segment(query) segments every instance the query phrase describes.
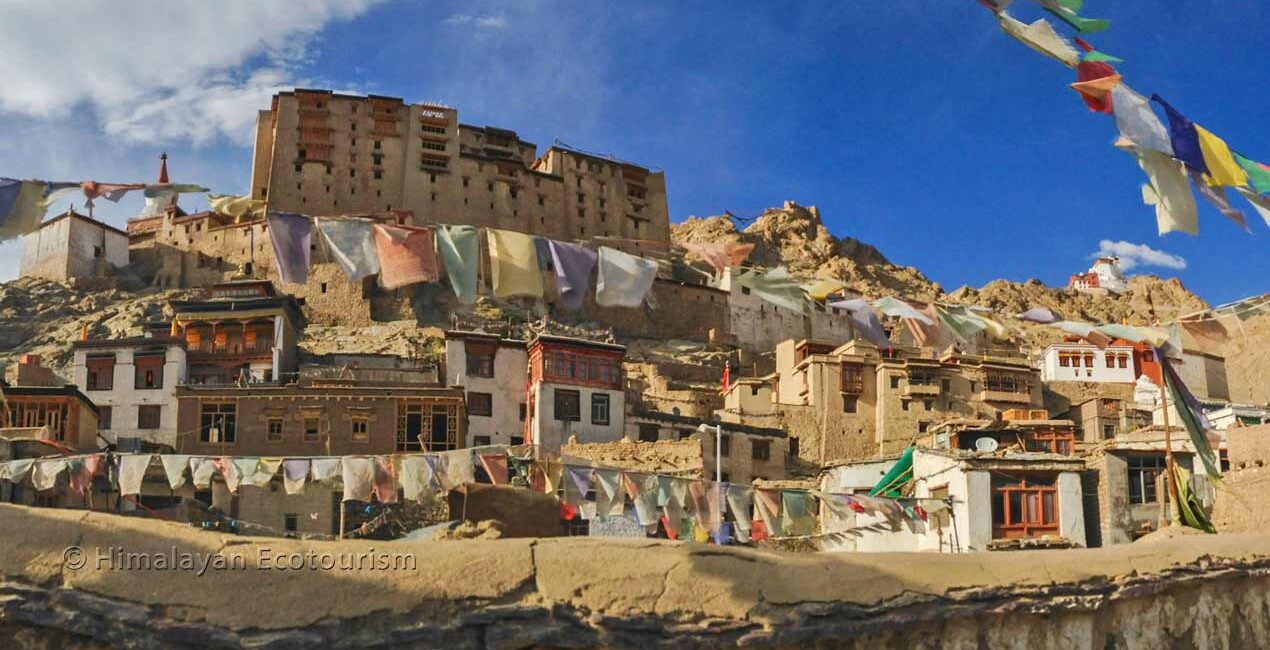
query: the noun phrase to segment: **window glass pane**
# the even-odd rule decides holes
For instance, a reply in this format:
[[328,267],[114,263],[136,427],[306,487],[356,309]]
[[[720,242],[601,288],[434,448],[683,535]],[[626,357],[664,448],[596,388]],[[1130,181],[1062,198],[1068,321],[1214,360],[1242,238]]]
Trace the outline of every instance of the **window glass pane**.
[[1009,523],[1019,523],[1023,521],[1023,493],[1016,491],[1008,492],[1009,500]]
[[1042,494],[1043,517],[1042,521],[1047,524],[1057,523],[1057,518],[1055,512],[1055,503],[1056,493],[1052,492],[1046,492]]

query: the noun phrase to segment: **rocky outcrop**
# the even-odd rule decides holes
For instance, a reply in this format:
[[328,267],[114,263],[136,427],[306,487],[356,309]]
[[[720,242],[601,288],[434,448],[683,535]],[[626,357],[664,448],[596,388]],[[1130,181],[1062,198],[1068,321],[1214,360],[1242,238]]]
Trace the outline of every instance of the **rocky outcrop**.
[[928,279],[915,268],[893,265],[876,247],[849,237],[839,238],[831,234],[823,222],[818,207],[802,206],[787,200],[783,207],[767,209],[742,231],[738,231],[730,216],[693,217],[672,226],[672,240],[677,243],[742,242],[756,245],[749,261],[764,266],[785,265],[794,273],[800,276],[842,280],[853,290],[870,295],[890,293],[919,298],[933,298],[943,292],[940,286]]
[[[948,554],[789,554],[653,540],[542,539],[400,542],[275,540],[265,544],[154,520],[0,505],[0,621],[9,648],[361,647],[529,648],[534,647],[697,648],[735,646],[766,648],[984,647],[1057,648],[1267,647],[1270,643],[1270,535],[1195,536],[1093,550]],[[222,561],[208,570],[122,568],[145,557],[184,557],[187,552]],[[387,553],[389,558],[416,558],[413,565],[395,559],[387,566],[322,569],[324,561]]]
[[85,329],[90,338],[112,338],[141,335],[144,323],[164,319],[167,301],[185,296],[187,292],[147,290],[132,292],[115,289],[99,290],[79,290],[57,282],[27,277],[0,284],[0,364],[7,364],[21,353],[35,353],[41,355],[45,364],[64,378],[69,378],[69,365],[72,361],[70,343],[80,338]]

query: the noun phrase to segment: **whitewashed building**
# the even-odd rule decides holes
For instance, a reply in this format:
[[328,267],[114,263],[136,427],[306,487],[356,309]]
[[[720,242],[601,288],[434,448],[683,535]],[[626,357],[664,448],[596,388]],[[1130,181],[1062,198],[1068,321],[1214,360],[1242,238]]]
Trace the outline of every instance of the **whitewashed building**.
[[1135,368],[1134,349],[1131,345],[1110,345],[1103,349],[1088,343],[1066,342],[1048,345],[1042,352],[1038,363],[1042,381],[1073,381],[1103,383],[1118,383],[1133,384],[1137,378],[1137,372]]
[[572,438],[581,443],[616,441],[624,437],[625,394],[622,362],[626,351],[625,346],[554,336],[539,336],[528,343],[529,373],[529,403],[527,409],[531,418],[530,437],[525,442],[539,445],[546,450],[557,450]]
[[113,267],[123,267],[129,264],[129,242],[127,233],[117,228],[69,210],[63,214],[44,222],[38,229],[23,236],[19,272],[22,277],[38,277],[63,282],[81,278],[107,277],[112,273]]
[[[1081,476],[1085,466],[1083,459],[1042,453],[1007,453],[1000,455],[974,452],[915,449],[913,455],[913,484],[910,496],[952,503],[950,508],[938,509],[927,503],[927,521],[905,517],[889,519],[882,514],[854,513],[845,517],[822,505],[822,550],[869,552],[958,552],[990,550],[1002,544],[1047,538],[1085,547],[1086,538]],[[896,458],[846,463],[823,472],[820,487],[823,492],[867,494],[896,462]]]
[[1111,293],[1118,294],[1124,292],[1129,288],[1117,257],[1099,257],[1086,273],[1072,274],[1069,279],[1069,288],[1086,293],[1102,294]]
[[493,334],[463,331],[446,331],[445,382],[447,386],[464,388],[466,395],[468,419],[466,446],[480,446],[494,444],[520,444],[524,442],[524,430],[526,411],[526,390],[528,379],[528,355],[525,341],[502,338]]
[[135,438],[175,447],[178,433],[176,387],[186,381],[188,369],[185,340],[179,338],[164,336],[144,336],[135,338],[83,340],[72,343],[75,386],[98,407],[98,435],[107,442],[114,443],[120,438]]

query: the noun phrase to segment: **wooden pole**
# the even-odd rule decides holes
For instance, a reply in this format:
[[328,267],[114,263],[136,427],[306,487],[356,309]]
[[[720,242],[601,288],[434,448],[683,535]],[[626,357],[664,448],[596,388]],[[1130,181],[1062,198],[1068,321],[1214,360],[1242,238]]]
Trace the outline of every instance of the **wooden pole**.
[[[1179,489],[1176,484],[1174,458],[1172,446],[1169,412],[1167,368],[1161,367],[1161,383],[1165,385],[1161,386],[1161,406],[1163,414],[1164,438],[1166,449],[1166,488],[1161,508],[1168,508],[1170,498],[1180,513]],[[1179,520],[1169,511],[1171,527],[1181,526]],[[1160,361],[1161,365],[1169,363],[1168,358],[1158,351],[1155,352],[1161,356]]]
[[341,499],[340,504],[341,510],[340,510],[338,538],[337,539],[344,540],[346,517],[346,504]]

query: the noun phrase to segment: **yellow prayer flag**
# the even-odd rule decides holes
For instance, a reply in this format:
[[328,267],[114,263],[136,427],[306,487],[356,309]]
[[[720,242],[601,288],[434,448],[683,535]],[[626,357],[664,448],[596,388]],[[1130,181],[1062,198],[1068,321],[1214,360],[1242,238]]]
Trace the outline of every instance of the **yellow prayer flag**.
[[1196,124],[1195,129],[1198,135],[1198,140],[1205,164],[1208,168],[1209,174],[1208,183],[1212,186],[1228,186],[1235,187],[1246,186],[1248,182],[1247,173],[1237,164],[1224,140]]
[[539,267],[533,237],[519,232],[491,229],[486,229],[490,256],[492,283],[495,296],[501,298],[520,296],[541,297],[543,293],[542,273]]
[[833,279],[818,279],[813,282],[803,286],[810,297],[817,300],[823,300],[831,294],[836,292],[846,287],[845,283],[839,280]]

